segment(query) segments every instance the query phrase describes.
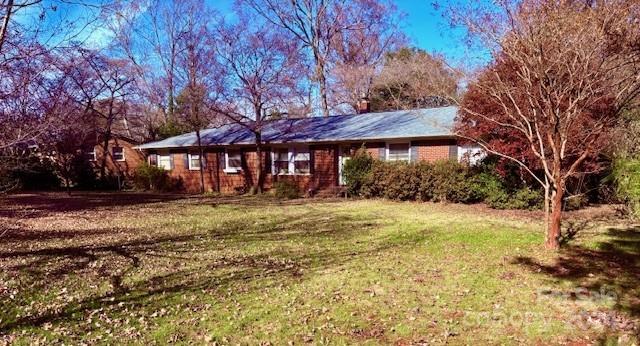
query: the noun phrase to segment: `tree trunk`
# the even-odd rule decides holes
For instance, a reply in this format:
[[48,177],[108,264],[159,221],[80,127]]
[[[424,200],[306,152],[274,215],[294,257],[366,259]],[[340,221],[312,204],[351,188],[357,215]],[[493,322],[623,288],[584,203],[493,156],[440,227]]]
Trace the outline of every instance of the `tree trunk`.
[[100,175],[100,181],[105,184],[106,176],[106,170],[107,158],[109,154],[108,148],[108,144],[110,139],[110,134],[108,131],[105,135],[103,142],[103,151],[101,160]]
[[329,116],[329,111],[328,102],[326,80],[324,63],[320,57],[319,53],[314,52],[314,56],[316,61],[316,76],[318,80],[319,86],[319,91],[321,100],[321,104],[324,118]]
[[253,192],[257,194],[262,194],[263,190],[264,170],[264,162],[261,139],[261,133],[256,133],[256,144],[257,166],[257,174],[255,184],[254,182]]
[[545,244],[549,243],[548,242],[548,237],[549,233],[548,231],[550,223],[551,198],[550,187],[551,186],[547,185],[543,187],[545,191],[544,200],[544,204],[545,224],[545,228],[547,231],[545,234]]
[[6,8],[6,12],[4,18],[2,19],[2,23],[0,29],[0,54],[2,51],[2,49],[7,36],[8,27],[10,22],[11,15],[13,10],[13,0],[9,0],[4,6]]
[[205,190],[204,173],[204,169],[203,162],[207,161],[203,160],[204,154],[203,148],[201,144],[201,139],[200,130],[197,130],[196,132],[198,149],[199,153],[199,160],[200,182],[200,190],[201,194],[204,194]]
[[324,67],[318,67],[318,81],[320,84],[320,98],[322,101],[322,116],[327,117],[329,116],[329,103],[327,99],[327,80],[325,76],[324,75]]
[[[66,190],[68,196],[71,196],[71,190],[70,181],[68,177],[67,175],[65,178],[64,177]],[[68,171],[67,174],[69,174]]]
[[546,244],[545,244],[548,249],[553,249],[557,250],[560,246],[561,227],[562,209],[562,201],[564,193],[564,188],[562,184],[558,184],[558,185],[552,194],[551,205],[551,211],[549,223],[547,225],[547,235]]

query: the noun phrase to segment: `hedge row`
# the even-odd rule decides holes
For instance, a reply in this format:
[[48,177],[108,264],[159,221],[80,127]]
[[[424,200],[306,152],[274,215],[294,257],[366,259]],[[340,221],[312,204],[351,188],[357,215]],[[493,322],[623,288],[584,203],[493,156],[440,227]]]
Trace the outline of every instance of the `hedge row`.
[[450,160],[444,160],[433,163],[423,162],[414,163],[400,162],[391,162],[375,160],[363,150],[359,150],[344,166],[344,174],[350,194],[367,198],[383,198],[398,200],[436,201],[462,203],[485,202],[490,206],[497,209],[538,209],[543,201],[540,193],[526,187],[520,187],[516,189],[510,189],[506,187],[498,176],[484,168],[471,168],[466,165]]

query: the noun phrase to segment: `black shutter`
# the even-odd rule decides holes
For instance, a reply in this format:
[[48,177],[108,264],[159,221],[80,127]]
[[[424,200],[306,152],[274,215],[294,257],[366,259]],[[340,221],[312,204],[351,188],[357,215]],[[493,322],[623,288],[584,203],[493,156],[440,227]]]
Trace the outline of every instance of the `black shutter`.
[[220,162],[220,167],[222,170],[226,169],[226,167],[225,152],[223,151],[219,152],[218,151],[219,164]]
[[310,173],[312,176],[315,172],[315,150],[311,148],[309,150],[310,160],[309,164],[310,168]]
[[188,153],[184,153],[184,169],[187,170],[189,169],[189,153],[187,152]]
[[200,163],[203,168],[203,170],[206,170],[207,168],[207,153],[203,151],[200,157]]
[[267,174],[271,174],[272,172],[272,160],[271,153],[269,148],[265,148],[264,151],[265,158],[264,161],[264,165],[265,165],[264,169]]
[[386,158],[386,147],[380,147],[378,151],[378,159],[384,161]]

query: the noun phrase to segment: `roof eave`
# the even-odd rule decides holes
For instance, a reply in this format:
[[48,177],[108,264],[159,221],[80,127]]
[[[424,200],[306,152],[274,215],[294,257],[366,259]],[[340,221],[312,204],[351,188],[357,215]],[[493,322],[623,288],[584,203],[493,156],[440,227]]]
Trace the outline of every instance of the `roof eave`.
[[[304,144],[308,145],[353,142],[375,142],[398,141],[432,140],[445,139],[455,139],[459,136],[452,134],[436,134],[438,135],[420,136],[392,137],[377,137],[355,138],[334,139],[318,140],[279,141],[267,141],[263,142],[263,145],[287,145]],[[141,150],[183,149],[188,148],[197,148],[197,145],[167,146],[147,146],[141,145],[134,147],[134,149]],[[248,142],[239,142],[235,143],[230,143],[212,144],[202,145],[205,147],[221,147],[244,146],[252,146],[256,143]]]

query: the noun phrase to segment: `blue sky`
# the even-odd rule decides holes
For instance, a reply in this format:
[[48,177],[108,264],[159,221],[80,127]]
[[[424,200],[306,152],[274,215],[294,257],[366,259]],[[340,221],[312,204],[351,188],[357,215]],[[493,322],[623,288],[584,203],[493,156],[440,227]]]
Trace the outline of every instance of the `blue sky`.
[[[429,0],[396,0],[395,3],[398,8],[405,16],[404,24],[402,28],[414,45],[429,52],[442,54],[449,60],[455,63],[464,58],[464,49],[454,37],[455,32],[448,25],[442,14],[436,11]],[[232,10],[234,0],[206,0],[211,7],[216,8],[221,14],[228,13]]]
[[[412,44],[429,52],[443,54],[452,64],[457,65],[466,62],[465,51],[463,46],[454,34],[458,33],[449,26],[442,14],[435,10],[430,0],[394,0],[400,12],[404,14],[402,29],[409,38]],[[205,0],[211,7],[216,9],[222,14],[231,14],[234,0]],[[90,41],[94,41],[97,46],[101,45],[104,40],[108,39],[101,28],[94,28],[89,35]],[[23,10],[17,17],[23,20],[34,20],[40,12],[39,6],[35,6],[28,11]],[[61,0],[46,0],[44,4],[55,3]],[[60,10],[56,15],[63,15],[64,10]],[[90,0],[98,3],[102,0]],[[71,12],[78,7],[71,7]]]

